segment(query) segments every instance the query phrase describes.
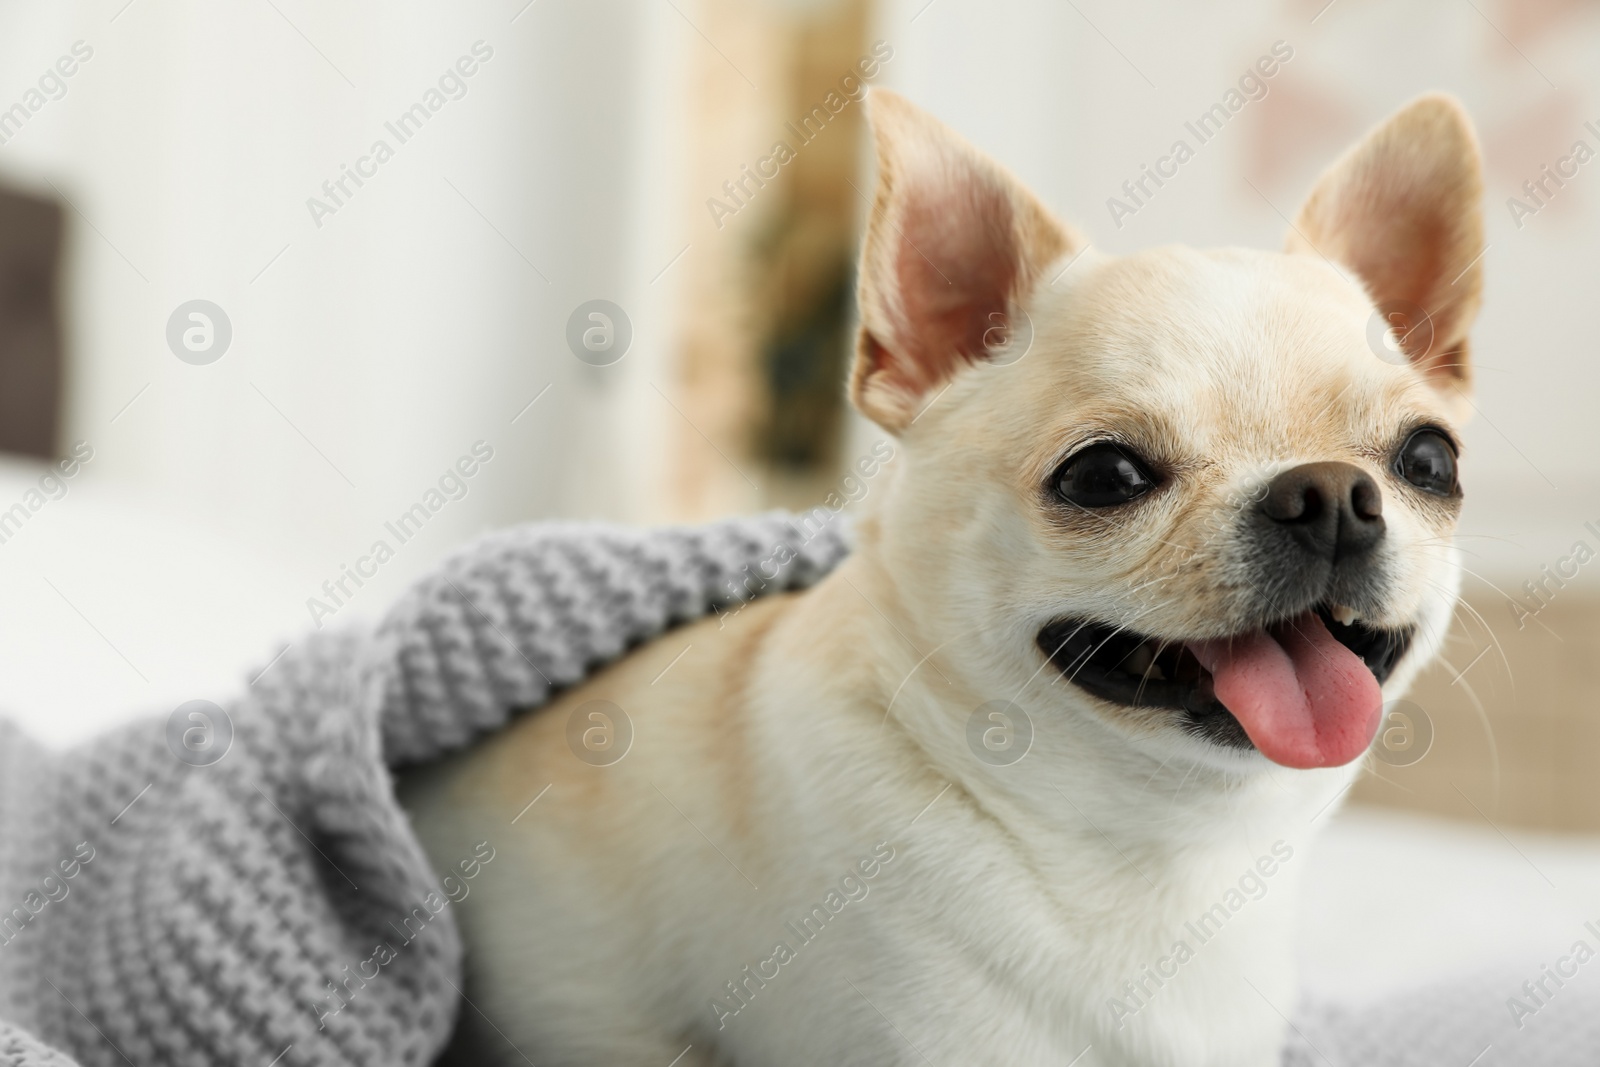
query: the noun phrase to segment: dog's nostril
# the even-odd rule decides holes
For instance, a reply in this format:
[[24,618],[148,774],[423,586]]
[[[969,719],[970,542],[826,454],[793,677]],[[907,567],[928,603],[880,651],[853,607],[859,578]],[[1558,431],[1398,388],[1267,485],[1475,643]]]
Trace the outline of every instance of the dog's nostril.
[[1335,561],[1368,553],[1382,538],[1384,531],[1381,490],[1370,476],[1352,464],[1337,462],[1303,464],[1280,473],[1271,482],[1259,508],[1263,515],[1287,531],[1298,544],[1315,555]]
[[1313,522],[1321,517],[1325,509],[1323,498],[1316,485],[1309,483],[1282,485],[1283,492],[1275,492],[1268,496],[1264,509],[1271,518],[1280,523],[1296,523]]
[[1351,501],[1355,515],[1361,519],[1369,520],[1382,518],[1382,495],[1374,481],[1363,472],[1351,488]]

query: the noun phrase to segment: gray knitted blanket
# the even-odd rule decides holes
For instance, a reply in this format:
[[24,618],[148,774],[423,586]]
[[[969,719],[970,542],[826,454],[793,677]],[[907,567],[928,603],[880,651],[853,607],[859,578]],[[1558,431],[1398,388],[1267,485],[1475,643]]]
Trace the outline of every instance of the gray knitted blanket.
[[[837,528],[771,515],[693,528],[641,531],[598,525],[548,524],[514,529],[471,545],[414,586],[376,627],[312,633],[287,648],[225,709],[197,701],[62,753],[45,751],[0,719],[0,1067],[425,1065],[439,1052],[455,1021],[462,949],[449,904],[494,856],[487,844],[441,877],[431,869],[394,798],[389,769],[457,749],[656,633],[750,595],[810,584],[848,551]],[[1417,1002],[1358,1012],[1309,1008],[1299,1015],[1287,1066],[1465,1063],[1491,1043],[1477,1064],[1591,1064],[1600,1045],[1600,997],[1573,988],[1519,1030],[1494,1025],[1515,982],[1427,994]],[[747,573],[776,555],[791,559],[774,579],[750,582]]]

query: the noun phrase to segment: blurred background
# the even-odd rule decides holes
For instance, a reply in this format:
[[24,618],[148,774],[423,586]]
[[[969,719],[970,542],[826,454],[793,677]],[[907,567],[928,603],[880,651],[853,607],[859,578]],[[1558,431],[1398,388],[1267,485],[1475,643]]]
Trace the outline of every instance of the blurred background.
[[[0,582],[0,703],[44,740],[65,745],[132,714],[235,693],[314,626],[377,614],[409,580],[479,530],[551,516],[660,523],[820,502],[873,435],[841,402],[852,310],[852,258],[872,181],[858,89],[877,84],[903,91],[1005,163],[1108,252],[1173,242],[1276,247],[1314,176],[1365,129],[1423,90],[1455,92],[1477,120],[1487,161],[1487,300],[1475,337],[1479,414],[1467,430],[1467,598],[1446,657],[1390,721],[1396,742],[1356,789],[1358,802],[1452,818],[1416,832],[1467,851],[1381,855],[1459,881],[1547,876],[1589,838],[1511,836],[1600,831],[1600,682],[1600,454],[1596,447],[1595,275],[1600,242],[1600,21],[1596,0],[1285,0],[1224,5],[1096,0],[465,0],[452,5],[168,0],[0,2]],[[1156,194],[1128,213],[1110,203],[1203,114],[1269,53],[1278,69]],[[477,449],[470,478],[448,473]]]

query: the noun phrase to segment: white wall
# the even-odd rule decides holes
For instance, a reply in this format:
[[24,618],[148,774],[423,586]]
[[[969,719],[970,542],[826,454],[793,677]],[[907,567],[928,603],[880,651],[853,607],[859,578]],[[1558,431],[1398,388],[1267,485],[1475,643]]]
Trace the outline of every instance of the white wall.
[[[386,534],[382,524],[414,504],[476,440],[489,442],[495,457],[339,614],[376,613],[407,580],[479,530],[545,515],[642,518],[657,512],[660,400],[650,389],[672,331],[671,277],[649,284],[680,248],[678,220],[666,216],[679,147],[676,59],[690,31],[668,6],[641,0],[322,5],[293,0],[234,3],[88,1],[0,8],[0,108],[20,99],[39,74],[81,39],[94,54],[0,151],[0,180],[70,197],[68,440],[88,440],[96,454],[66,500],[50,505],[0,551],[0,584],[13,596],[9,622],[0,622],[0,702],[68,715],[45,732],[84,732],[82,707],[189,698],[271,655],[268,637],[307,629],[307,599]],[[622,304],[634,322],[634,345],[620,364],[600,369],[579,362],[563,340],[568,313],[595,296]],[[190,366],[167,349],[165,325],[175,306],[198,297],[220,304],[233,324],[232,347],[212,365]],[[384,129],[480,39],[494,54],[407,144]],[[319,228],[305,202],[382,137],[396,152]],[[64,559],[49,544],[75,544],[100,562]],[[87,524],[109,522],[141,528],[89,533]],[[60,588],[83,614],[65,609],[44,582]],[[59,663],[43,671],[37,657],[59,648]],[[136,543],[145,554],[123,558],[116,546]],[[202,563],[195,538],[217,550]],[[112,497],[137,508],[107,512]]]
[[[81,38],[95,48],[62,101],[47,106],[0,154],[1,174],[48,191],[51,181],[74,202],[69,317],[74,326],[68,435],[101,444],[92,472],[161,496],[265,547],[326,568],[363,544],[377,522],[410,504],[477,438],[492,442],[497,456],[467,497],[437,518],[441,545],[482,526],[542,514],[637,513],[648,508],[648,430],[626,401],[661,357],[670,287],[646,284],[674,253],[674,226],[653,210],[671,191],[673,38],[658,5],[617,1],[580,4],[522,4],[378,5],[143,3],[94,3],[7,33],[6,71],[32,73]],[[566,316],[580,301],[597,296],[618,300],[635,318],[635,349],[606,374],[577,362],[562,340]],[[219,363],[199,368],[175,360],[162,335],[171,309],[197,296],[219,303],[234,323],[233,347]],[[414,140],[402,145],[383,128],[480,39],[494,54]],[[315,225],[305,201],[381,136],[397,153],[337,214]],[[27,86],[15,76],[0,79],[0,100]],[[510,420],[548,384],[552,390],[514,425]],[[637,481],[633,492],[610,492],[619,473]]]

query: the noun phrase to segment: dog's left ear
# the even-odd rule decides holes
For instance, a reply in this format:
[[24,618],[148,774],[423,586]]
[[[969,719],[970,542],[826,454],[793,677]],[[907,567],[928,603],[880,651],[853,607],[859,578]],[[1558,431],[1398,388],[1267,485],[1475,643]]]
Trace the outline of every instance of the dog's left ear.
[[1053,217],[1017,179],[933,117],[892,92],[873,89],[868,107],[877,146],[878,174],[876,196],[863,247],[858,286],[861,325],[850,385],[851,400],[861,412],[891,432],[903,431],[961,368],[987,358],[987,341],[1003,336],[1014,306],[1030,292],[1043,270],[1061,256],[1082,246],[1082,239]]
[[1451,400],[1463,407],[1470,378],[1467,336],[1481,301],[1483,238],[1481,157],[1471,123],[1460,104],[1448,95],[1430,94],[1413,101],[1373,131],[1324,174],[1305,203],[1287,239],[1288,252],[1315,251],[1355,271],[1378,308],[1401,328],[1399,342],[1413,364]]

